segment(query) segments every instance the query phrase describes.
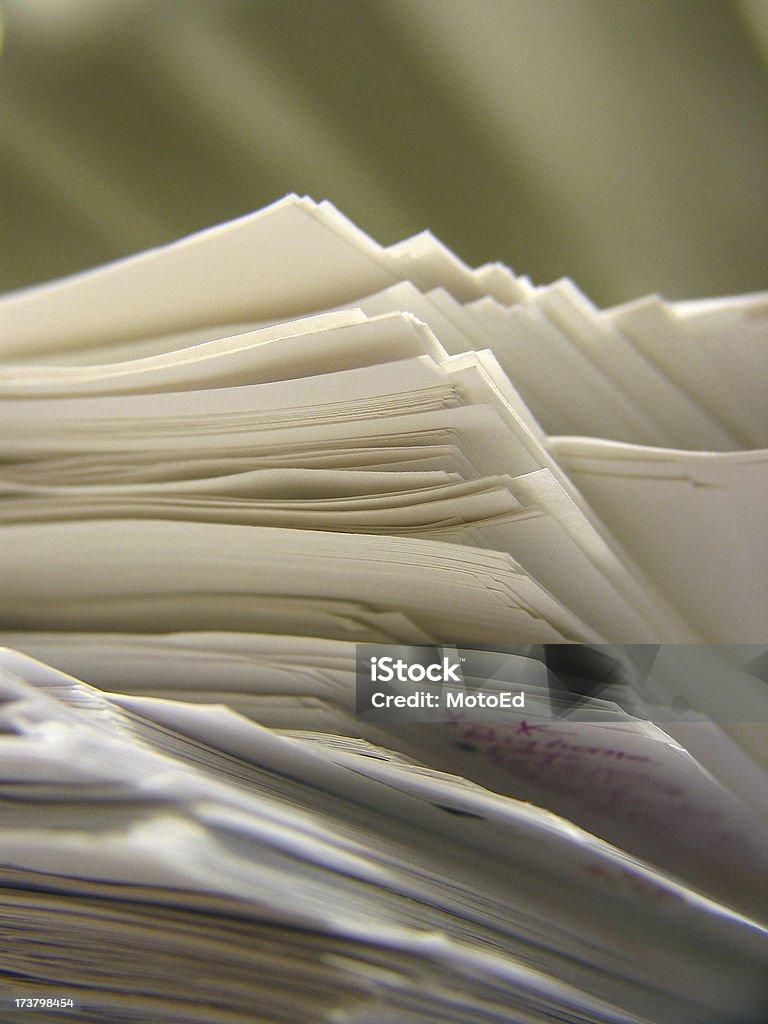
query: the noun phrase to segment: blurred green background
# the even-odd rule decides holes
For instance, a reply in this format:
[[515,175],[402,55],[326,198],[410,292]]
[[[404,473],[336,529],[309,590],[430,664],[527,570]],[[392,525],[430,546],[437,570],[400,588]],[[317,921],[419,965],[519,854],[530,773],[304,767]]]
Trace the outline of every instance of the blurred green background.
[[568,274],[603,305],[655,290],[673,299],[765,288],[768,247],[768,2],[762,0],[239,0],[0,0],[0,289],[10,289],[72,272],[171,239],[262,206],[290,190],[330,199],[378,240],[388,244],[428,226],[472,265],[500,258],[540,283]]

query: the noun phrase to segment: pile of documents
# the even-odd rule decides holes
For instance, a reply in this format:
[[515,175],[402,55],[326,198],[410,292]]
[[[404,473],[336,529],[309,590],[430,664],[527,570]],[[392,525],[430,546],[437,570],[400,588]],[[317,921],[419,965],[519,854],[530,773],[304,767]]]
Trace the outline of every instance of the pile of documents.
[[[0,1004],[8,1020],[48,1009],[66,1021],[379,1024],[570,1021],[574,1024],[762,1024],[768,1017],[768,440],[768,295],[672,304],[655,297],[600,311],[568,280],[541,287],[497,263],[471,269],[428,233],[382,248],[328,203],[290,196],[253,215],[116,264],[0,299],[0,795],[4,826],[0,836]],[[527,704],[514,714],[423,720],[359,714],[360,650],[451,651],[469,686],[524,686]]]

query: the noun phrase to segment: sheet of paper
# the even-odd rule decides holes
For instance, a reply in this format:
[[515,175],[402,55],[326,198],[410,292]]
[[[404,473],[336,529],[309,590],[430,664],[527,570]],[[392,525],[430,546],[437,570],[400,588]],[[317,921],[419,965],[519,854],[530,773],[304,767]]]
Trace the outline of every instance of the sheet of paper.
[[[763,511],[768,495],[768,457],[765,451],[726,453],[688,452],[617,445],[595,440],[559,438],[552,441],[553,450],[595,510],[638,561],[647,566],[663,590],[708,642],[763,643],[768,613],[768,536]],[[627,516],[627,508],[640,509],[640,514]]]
[[[113,599],[131,609],[132,628],[177,628],[161,619],[151,601],[178,599],[173,620],[198,606],[196,628],[206,628],[205,618],[216,605],[217,596],[266,596],[283,599],[349,601],[384,610],[401,610],[428,634],[454,642],[459,632],[469,642],[512,641],[529,629],[539,640],[600,639],[539,586],[508,555],[428,541],[293,530],[143,520],[91,521],[4,527],[0,547],[4,592],[0,600],[0,618],[9,629],[35,620],[66,621],[74,606],[82,609],[83,602]],[[305,632],[299,614],[292,632]],[[403,588],[403,573],[410,579],[406,592]]]

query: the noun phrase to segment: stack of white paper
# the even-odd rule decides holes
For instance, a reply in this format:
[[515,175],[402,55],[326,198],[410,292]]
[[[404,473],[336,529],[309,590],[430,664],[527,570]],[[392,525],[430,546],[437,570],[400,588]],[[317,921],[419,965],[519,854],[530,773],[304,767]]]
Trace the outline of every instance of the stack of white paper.
[[[654,297],[600,311],[567,280],[540,287],[496,263],[470,269],[427,232],[384,249],[328,205],[291,195],[259,213],[128,260],[0,300],[0,632],[2,673],[0,895],[7,962],[0,966],[0,998],[11,1021],[26,996],[70,999],[56,1011],[69,1020],[402,1022],[581,1021],[659,1024],[760,1024],[767,1012],[767,815],[768,419],[761,386],[768,373],[768,296],[672,304]],[[359,644],[450,650],[467,666],[462,685],[482,693],[524,687],[525,708],[501,721],[467,710],[449,720],[386,719],[359,713]],[[561,663],[560,644],[584,644],[610,667],[601,681]]]
[[14,991],[53,990],[80,1007],[68,1019],[291,1020],[299,1010],[313,1020],[438,1020],[731,1021],[760,1019],[768,931],[749,917],[720,905],[556,816],[360,742],[337,745],[278,735],[217,706],[197,709],[178,701],[110,699],[21,655],[3,655],[2,797],[7,806],[0,846],[1,903],[11,950],[5,977],[14,976]]

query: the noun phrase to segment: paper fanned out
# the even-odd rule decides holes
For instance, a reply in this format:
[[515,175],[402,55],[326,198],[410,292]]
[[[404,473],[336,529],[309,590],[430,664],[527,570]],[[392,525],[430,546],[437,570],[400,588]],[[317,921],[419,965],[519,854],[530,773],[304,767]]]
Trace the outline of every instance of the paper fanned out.
[[[383,248],[329,204],[291,195],[255,214],[114,264],[0,299],[0,907],[2,1020],[26,1019],[14,999],[57,994],[61,1020],[115,1022],[396,1024],[576,1021],[594,1024],[760,1024],[768,1018],[768,408],[768,295],[669,303],[655,296],[600,311],[568,279],[541,286],[497,263],[472,269],[427,232]],[[361,716],[356,701],[359,644],[452,651],[464,664],[466,693],[523,687],[526,710],[493,721],[468,711],[446,721]],[[584,650],[608,667],[603,678],[581,676],[565,652]],[[473,676],[472,657],[495,669]]]

